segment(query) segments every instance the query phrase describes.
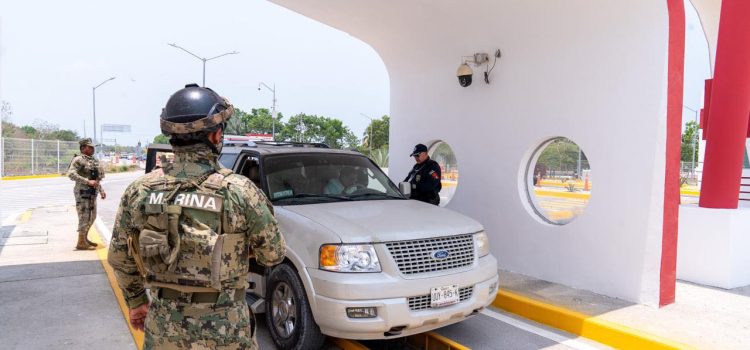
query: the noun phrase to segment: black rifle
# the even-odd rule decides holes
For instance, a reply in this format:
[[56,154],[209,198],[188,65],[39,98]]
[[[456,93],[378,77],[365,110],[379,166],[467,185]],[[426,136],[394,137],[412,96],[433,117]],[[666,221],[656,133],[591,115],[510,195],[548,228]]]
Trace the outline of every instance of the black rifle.
[[[91,198],[96,196],[97,187],[93,187],[89,186],[89,187],[85,189],[80,191],[81,193],[81,197],[84,198]],[[89,180],[98,180],[99,174],[99,170],[100,169],[96,168],[91,171],[91,172],[89,176]]]

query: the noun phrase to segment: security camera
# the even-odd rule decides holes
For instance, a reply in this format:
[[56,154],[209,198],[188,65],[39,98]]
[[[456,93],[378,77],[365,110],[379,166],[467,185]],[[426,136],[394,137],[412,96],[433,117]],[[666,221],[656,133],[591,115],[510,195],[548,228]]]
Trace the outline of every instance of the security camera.
[[467,87],[471,85],[473,72],[469,65],[465,63],[462,63],[459,67],[457,71],[457,75],[459,82],[459,84],[463,87]]

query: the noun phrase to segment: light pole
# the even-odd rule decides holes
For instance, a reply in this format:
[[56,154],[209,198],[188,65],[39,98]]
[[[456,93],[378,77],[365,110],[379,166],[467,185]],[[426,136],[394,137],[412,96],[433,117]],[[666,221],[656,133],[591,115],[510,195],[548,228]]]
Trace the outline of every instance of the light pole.
[[370,123],[369,127],[370,131],[368,139],[368,143],[370,156],[372,156],[372,143],[373,131],[372,129],[373,119],[367,115],[363,113],[361,113],[359,114],[370,120]]
[[306,130],[306,126],[304,124],[303,119],[304,118],[300,117],[296,128],[298,131],[299,132],[298,137],[298,142],[302,143],[303,141],[303,135]]
[[275,142],[275,131],[276,109],[276,93],[275,84],[273,84],[273,88],[269,87],[269,86],[262,82],[260,82],[257,90],[261,90],[261,86],[265,87],[267,89],[272,92],[273,96],[272,103],[272,138]]
[[[698,135],[698,129],[696,129],[695,134],[694,136],[693,134],[692,145],[691,170],[691,174],[693,178],[694,181],[695,177],[695,154],[696,142]],[[684,108],[694,112],[694,120],[697,127],[698,124],[698,110],[693,109],[684,105],[683,106]]]
[[98,85],[92,88],[93,106],[93,127],[94,139],[93,141],[96,146],[97,143],[96,122],[96,97],[95,93],[97,88],[101,86],[110,81],[115,79],[115,77],[111,77]]
[[203,65],[203,73],[202,86],[205,87],[205,72],[206,62],[212,60],[228,55],[235,54],[239,54],[239,52],[235,51],[225,53],[214,57],[208,58],[201,57],[189,51],[188,50],[173,43],[169,43],[168,45],[181,50],[202,61]]

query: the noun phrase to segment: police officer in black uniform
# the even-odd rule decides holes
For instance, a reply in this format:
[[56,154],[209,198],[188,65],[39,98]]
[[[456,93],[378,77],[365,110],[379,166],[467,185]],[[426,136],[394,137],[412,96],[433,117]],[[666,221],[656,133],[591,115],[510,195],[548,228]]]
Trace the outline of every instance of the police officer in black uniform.
[[436,205],[440,203],[440,198],[438,194],[442,187],[441,180],[441,170],[439,164],[429,157],[427,147],[423,144],[417,144],[410,156],[415,158],[416,163],[404,181],[411,183],[411,199],[414,199]]

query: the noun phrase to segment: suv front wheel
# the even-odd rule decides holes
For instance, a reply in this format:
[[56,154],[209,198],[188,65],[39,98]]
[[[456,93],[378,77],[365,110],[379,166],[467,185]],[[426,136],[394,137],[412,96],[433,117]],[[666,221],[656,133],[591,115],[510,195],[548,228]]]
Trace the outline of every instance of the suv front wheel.
[[314,320],[305,292],[304,287],[295,270],[290,265],[283,263],[274,268],[268,277],[266,297],[266,321],[272,337],[278,348],[285,350],[317,350],[323,345],[325,338]]

